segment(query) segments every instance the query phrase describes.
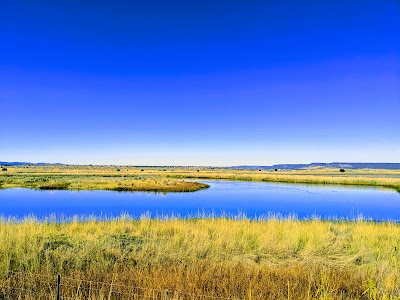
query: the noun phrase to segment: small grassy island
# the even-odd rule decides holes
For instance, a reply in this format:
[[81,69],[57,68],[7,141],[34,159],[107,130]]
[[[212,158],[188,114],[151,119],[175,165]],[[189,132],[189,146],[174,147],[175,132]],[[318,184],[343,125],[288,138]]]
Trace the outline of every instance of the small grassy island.
[[183,179],[169,178],[155,174],[149,174],[146,172],[139,170],[135,172],[122,171],[118,168],[93,168],[76,166],[72,167],[67,166],[63,167],[48,166],[44,167],[30,166],[22,167],[8,167],[7,171],[0,172],[0,188],[27,188],[45,190],[100,190],[123,191],[173,192],[192,192],[208,188],[207,184],[189,181],[184,181]]

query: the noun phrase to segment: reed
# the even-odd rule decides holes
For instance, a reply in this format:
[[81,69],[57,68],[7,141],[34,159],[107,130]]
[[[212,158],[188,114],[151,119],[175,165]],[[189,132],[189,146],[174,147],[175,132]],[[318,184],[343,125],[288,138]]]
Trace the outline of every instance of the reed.
[[[79,286],[84,286],[84,280],[102,283],[103,293],[107,294],[104,283],[114,284],[115,289],[150,298],[154,290],[170,290],[171,299],[201,299],[190,296],[197,294],[235,299],[400,299],[400,225],[392,222],[376,223],[361,220],[355,221],[324,221],[316,219],[306,221],[273,218],[264,220],[233,219],[225,218],[157,219],[143,218],[137,221],[123,216],[116,219],[103,221],[89,220],[83,222],[77,219],[64,223],[27,219],[21,222],[3,219],[0,223],[0,283],[10,279],[11,272],[25,272],[24,281],[16,280],[13,285],[33,286],[41,290],[40,280],[32,274],[53,277],[57,272],[70,279],[68,293],[78,295],[73,299],[88,299],[87,294],[79,293]],[[101,288],[98,292],[92,299],[100,299]],[[43,285],[43,293],[49,286]],[[141,287],[140,292],[133,287]]]

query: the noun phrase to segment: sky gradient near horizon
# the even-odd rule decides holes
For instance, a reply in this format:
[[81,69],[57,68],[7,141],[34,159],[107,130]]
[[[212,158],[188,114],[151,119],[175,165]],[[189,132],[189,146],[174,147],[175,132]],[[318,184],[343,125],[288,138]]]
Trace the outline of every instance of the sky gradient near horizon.
[[400,2],[395,0],[371,1],[156,1],[6,1],[0,3],[0,106],[1,110],[0,161],[56,162],[82,164],[183,165],[268,165],[278,163],[298,163],[344,161],[361,162],[400,162]]

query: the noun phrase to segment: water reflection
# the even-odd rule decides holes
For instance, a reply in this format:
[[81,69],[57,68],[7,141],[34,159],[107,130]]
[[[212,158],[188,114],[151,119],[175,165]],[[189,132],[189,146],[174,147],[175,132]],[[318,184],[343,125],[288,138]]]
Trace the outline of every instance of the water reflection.
[[67,219],[77,215],[85,217],[104,218],[119,216],[124,213],[137,217],[147,213],[152,217],[166,217],[174,215],[182,217],[195,216],[200,213],[204,216],[211,215],[216,216],[235,216],[242,214],[252,218],[267,217],[272,215],[285,217],[294,216],[301,219],[314,217],[327,218],[347,218],[354,219],[361,215],[376,220],[400,220],[400,194],[394,190],[381,188],[369,187],[275,183],[204,180],[200,181],[209,184],[211,188],[190,193],[119,192],[103,191],[43,191],[24,189],[10,189],[0,190],[0,214],[6,217],[13,216],[21,218],[31,215],[39,217],[47,217],[51,215],[62,216]]

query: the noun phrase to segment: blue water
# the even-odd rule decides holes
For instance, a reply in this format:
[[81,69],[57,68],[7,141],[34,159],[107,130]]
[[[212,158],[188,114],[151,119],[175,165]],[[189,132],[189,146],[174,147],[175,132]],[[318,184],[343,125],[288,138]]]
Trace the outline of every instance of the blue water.
[[251,218],[271,214],[284,216],[295,215],[299,218],[309,218],[315,216],[322,218],[355,218],[360,215],[376,220],[400,220],[400,193],[389,189],[311,185],[271,183],[216,181],[202,181],[212,186],[208,189],[190,193],[171,193],[165,194],[159,193],[133,192],[91,191],[43,191],[17,188],[0,190],[0,216],[21,218],[31,215],[41,218],[51,215],[62,216],[67,218],[75,216],[116,217],[124,213],[137,217],[144,214],[154,217],[164,215],[178,214],[182,216],[193,215],[200,213],[211,214],[218,216],[226,214],[235,215],[243,213]]

